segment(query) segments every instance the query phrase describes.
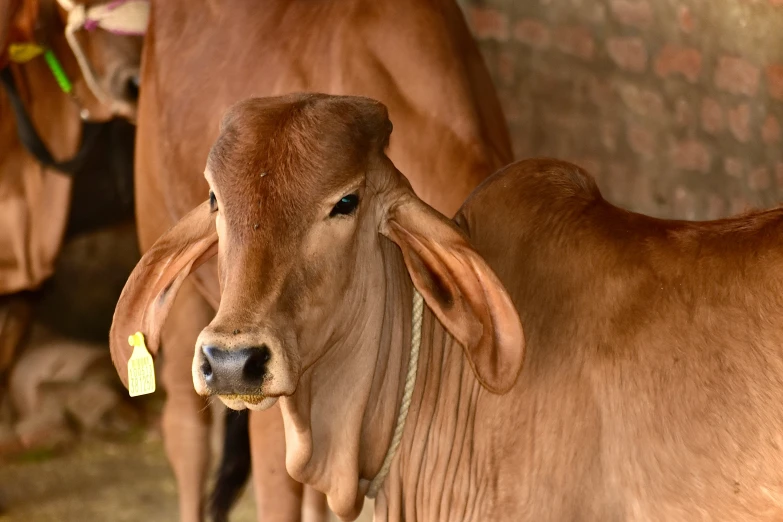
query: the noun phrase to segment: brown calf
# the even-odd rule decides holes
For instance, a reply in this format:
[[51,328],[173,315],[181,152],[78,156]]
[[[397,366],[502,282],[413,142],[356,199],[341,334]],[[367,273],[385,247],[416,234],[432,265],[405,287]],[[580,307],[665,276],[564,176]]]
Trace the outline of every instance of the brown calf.
[[[453,0],[404,0],[390,3],[362,0],[319,2],[297,0],[241,1],[226,4],[174,0],[154,3],[145,44],[138,126],[136,196],[141,249],[148,249],[167,229],[201,202],[209,190],[201,174],[211,142],[216,138],[221,115],[229,105],[247,96],[279,94],[305,90],[374,96],[387,104],[399,132],[388,152],[408,173],[418,195],[448,215],[453,214],[470,191],[495,169],[511,160],[510,140],[492,83],[460,10]],[[163,415],[164,440],[177,480],[182,521],[196,521],[202,518],[202,492],[208,465],[209,410],[193,389],[189,365],[196,336],[211,320],[220,298],[215,265],[202,268],[195,284],[186,281],[162,335],[167,359],[163,366],[163,383],[168,393]],[[259,519],[291,521],[300,518],[302,488],[284,472],[284,442],[279,409],[250,415],[252,441],[253,463]]]
[[[162,237],[136,268],[121,297],[112,330],[112,351],[121,376],[128,356],[126,336],[139,328],[153,340],[181,280],[217,250],[222,294],[218,315],[199,337],[192,366],[195,389],[205,395],[217,395],[230,407],[266,408],[276,401],[281,404],[286,434],[286,467],[293,477],[327,493],[330,506],[344,519],[355,518],[386,454],[394,455],[376,502],[376,520],[769,520],[783,518],[783,331],[777,318],[783,314],[783,208],[709,222],[665,221],[622,210],[604,201],[592,177],[575,165],[553,160],[525,160],[499,171],[473,192],[452,223],[422,202],[383,152],[391,130],[383,105],[366,99],[312,95],[246,100],[229,110],[204,172],[214,194]],[[427,303],[422,316],[413,318],[414,288]],[[400,449],[388,450],[398,426],[403,426]],[[407,423],[397,418],[409,400]],[[421,343],[409,336],[419,325]],[[410,360],[419,364],[406,378]],[[416,376],[411,394],[403,389]]]

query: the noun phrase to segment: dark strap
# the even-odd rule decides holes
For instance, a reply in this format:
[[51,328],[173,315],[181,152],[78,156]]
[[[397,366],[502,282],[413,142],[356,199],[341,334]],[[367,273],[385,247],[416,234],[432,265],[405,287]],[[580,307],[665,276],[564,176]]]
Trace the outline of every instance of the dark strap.
[[105,125],[102,123],[82,122],[82,136],[80,148],[71,159],[61,162],[56,161],[36,131],[31,119],[26,110],[15,84],[10,68],[6,67],[0,71],[0,82],[4,86],[13,109],[16,121],[18,137],[26,149],[44,166],[55,169],[65,174],[72,175],[76,173],[82,168],[88,157],[90,151],[96,142],[97,137]]

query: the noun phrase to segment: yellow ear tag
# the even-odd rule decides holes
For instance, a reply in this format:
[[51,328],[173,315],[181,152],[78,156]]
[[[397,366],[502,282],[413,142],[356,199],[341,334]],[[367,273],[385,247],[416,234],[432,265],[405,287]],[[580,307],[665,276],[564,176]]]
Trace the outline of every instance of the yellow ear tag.
[[142,332],[138,332],[128,337],[128,344],[133,347],[133,352],[128,362],[128,374],[129,392],[131,397],[153,393],[156,389],[154,365],[151,354],[147,350]]
[[19,63],[25,63],[40,55],[44,52],[44,48],[34,43],[14,43],[9,45],[9,57],[12,62]]

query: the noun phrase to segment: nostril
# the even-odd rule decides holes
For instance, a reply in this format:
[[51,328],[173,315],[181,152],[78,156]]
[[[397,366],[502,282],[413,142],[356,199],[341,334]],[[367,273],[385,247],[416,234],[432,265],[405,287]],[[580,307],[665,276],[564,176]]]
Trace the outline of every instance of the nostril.
[[215,353],[216,348],[212,346],[202,346],[202,362],[200,368],[201,373],[208,383],[214,375],[213,368],[211,361],[215,360],[214,359]]
[[202,364],[200,369],[204,378],[208,381],[210,380],[213,375],[213,372],[211,364],[207,361],[205,360]]
[[266,372],[266,364],[269,360],[271,356],[268,346],[264,345],[259,348],[253,348],[243,367],[243,374],[246,379],[252,381],[258,381],[262,380]]

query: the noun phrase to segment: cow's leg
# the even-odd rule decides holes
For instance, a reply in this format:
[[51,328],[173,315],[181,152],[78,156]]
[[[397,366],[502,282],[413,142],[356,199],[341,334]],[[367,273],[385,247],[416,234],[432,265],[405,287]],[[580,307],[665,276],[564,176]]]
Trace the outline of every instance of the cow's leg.
[[275,406],[264,411],[251,411],[249,418],[253,484],[257,509],[258,522],[301,521],[302,509],[303,486],[291,478],[285,467],[285,441],[282,416],[279,406]]
[[304,495],[302,509],[302,522],[327,522],[328,518],[328,507],[325,494],[318,491],[309,486],[304,486]]
[[210,452],[209,444],[211,413],[206,400],[195,393],[192,379],[191,368],[197,334],[210,322],[214,312],[189,281],[185,281],[172,307],[169,317],[162,333],[163,362],[162,373],[163,382],[167,395],[162,414],[162,425],[165,449],[176,478],[181,522],[200,522],[203,518],[203,494],[208,471]]

